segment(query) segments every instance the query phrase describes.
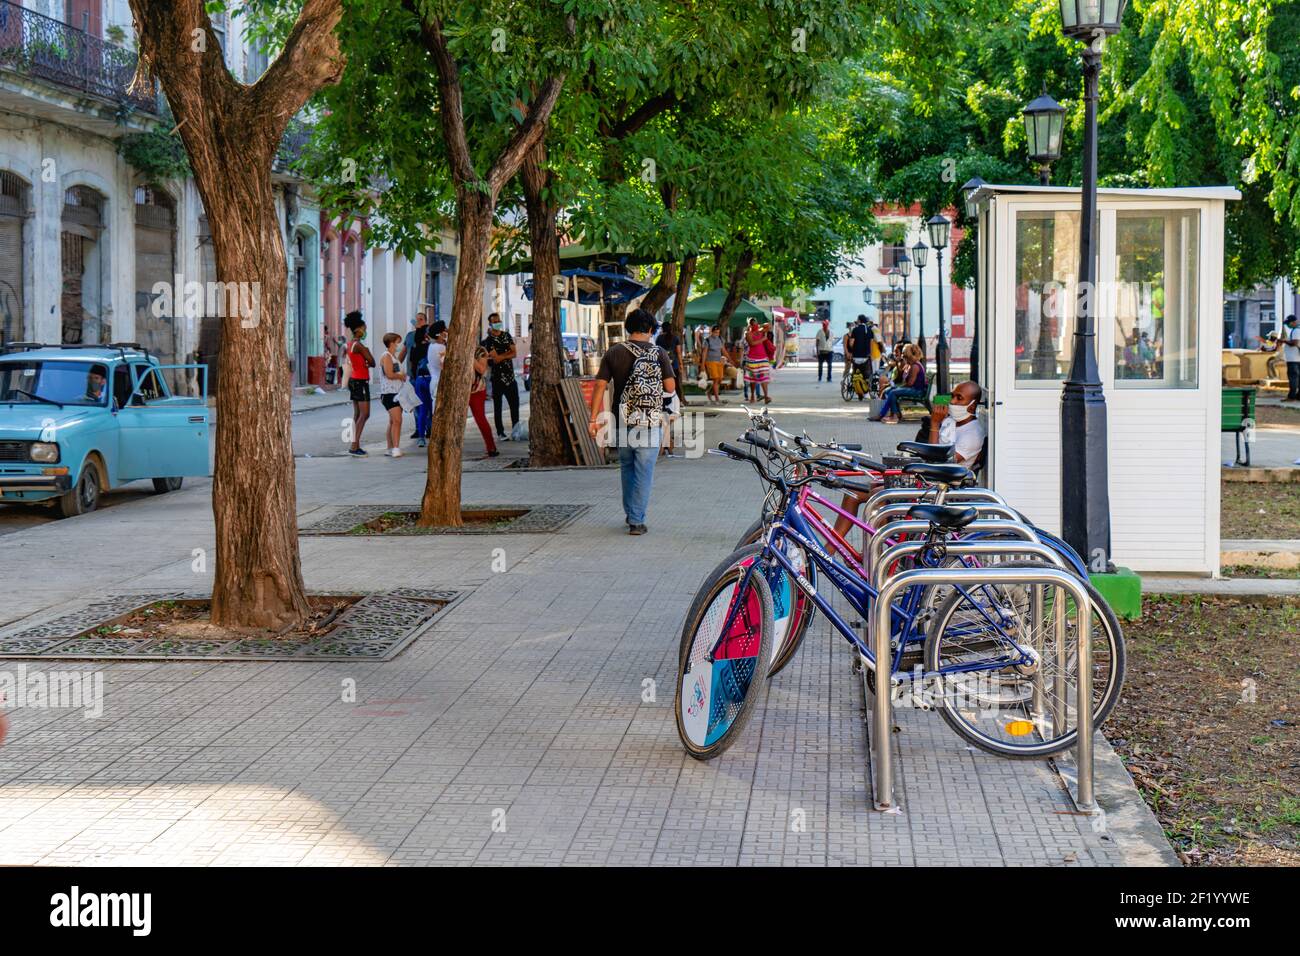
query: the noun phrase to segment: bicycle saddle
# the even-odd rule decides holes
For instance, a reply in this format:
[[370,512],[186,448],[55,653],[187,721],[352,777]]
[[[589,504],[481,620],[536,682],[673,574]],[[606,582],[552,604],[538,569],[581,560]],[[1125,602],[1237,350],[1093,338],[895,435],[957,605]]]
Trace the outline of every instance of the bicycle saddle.
[[928,522],[941,532],[951,532],[966,527],[978,517],[978,511],[972,507],[967,507],[925,504],[912,506],[908,513],[908,518]]
[[936,464],[925,462],[915,462],[903,466],[902,471],[906,474],[914,475],[941,484],[951,486],[958,485],[973,478],[972,472],[963,465],[955,464]]
[[947,463],[953,460],[954,444],[931,444],[912,441],[904,441],[897,444],[897,450],[905,454],[912,454],[924,462],[933,463]]

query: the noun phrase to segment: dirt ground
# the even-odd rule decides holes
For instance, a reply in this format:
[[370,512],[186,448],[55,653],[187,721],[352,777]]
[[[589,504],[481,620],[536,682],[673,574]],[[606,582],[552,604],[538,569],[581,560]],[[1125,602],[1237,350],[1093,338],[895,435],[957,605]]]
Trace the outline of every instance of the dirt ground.
[[1300,539],[1300,483],[1238,482],[1221,481],[1221,537],[1232,539]]
[[1124,625],[1129,657],[1125,690],[1105,729],[1182,859],[1192,865],[1300,865],[1300,601],[1283,598],[1205,598],[1198,596],[1151,596],[1144,598],[1142,619]]

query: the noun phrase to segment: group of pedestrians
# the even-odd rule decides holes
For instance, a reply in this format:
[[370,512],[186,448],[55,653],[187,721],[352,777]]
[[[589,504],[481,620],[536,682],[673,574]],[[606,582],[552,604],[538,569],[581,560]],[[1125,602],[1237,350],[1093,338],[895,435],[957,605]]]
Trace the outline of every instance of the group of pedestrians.
[[[353,457],[367,457],[367,453],[361,445],[362,435],[370,415],[372,370],[378,369],[378,395],[386,414],[386,457],[400,458],[403,407],[403,387],[409,383],[414,400],[405,402],[414,416],[414,430],[411,436],[421,448],[428,444],[441,376],[447,353],[447,325],[439,319],[430,324],[425,313],[417,313],[405,338],[394,331],[382,336],[383,351],[377,360],[366,344],[367,327],[361,312],[353,311],[343,321],[348,331],[344,367],[352,410],[352,428],[348,454]],[[505,440],[502,401],[509,405],[512,429],[519,421],[519,394],[513,368],[516,347],[512,337],[502,328],[499,314],[489,316],[489,331],[475,349],[472,359],[474,371],[469,399],[470,411],[485,442],[488,458],[500,455],[485,410],[490,382],[494,398],[497,435]]]

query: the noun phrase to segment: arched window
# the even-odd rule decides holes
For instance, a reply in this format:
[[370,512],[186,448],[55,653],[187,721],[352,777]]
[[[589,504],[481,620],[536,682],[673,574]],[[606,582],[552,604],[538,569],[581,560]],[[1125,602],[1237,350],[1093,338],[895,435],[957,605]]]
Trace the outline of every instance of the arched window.
[[31,189],[25,181],[12,172],[0,170],[0,344],[22,340],[28,331],[24,292],[27,269],[25,263],[25,227],[31,211]]
[[166,363],[179,362],[181,353],[179,340],[185,301],[184,288],[174,288],[170,297],[171,307],[156,315],[155,301],[167,302],[153,291],[160,282],[172,287],[175,282],[176,213],[174,199],[164,191],[148,186],[138,186],[134,195],[135,221],[135,340]]
[[106,243],[102,241],[104,227],[103,216],[104,196],[91,187],[78,185],[66,189],[62,213],[61,252],[62,289],[61,298],[62,341],[67,344],[94,344],[111,342],[112,336],[108,321],[103,316],[108,303],[104,279],[107,254]]

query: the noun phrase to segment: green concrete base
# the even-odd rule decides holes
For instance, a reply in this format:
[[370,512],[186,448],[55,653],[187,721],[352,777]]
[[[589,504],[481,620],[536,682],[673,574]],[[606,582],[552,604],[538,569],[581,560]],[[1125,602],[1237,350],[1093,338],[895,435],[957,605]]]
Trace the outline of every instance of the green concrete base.
[[1129,568],[1118,567],[1115,573],[1089,575],[1091,583],[1106,600],[1118,618],[1122,620],[1137,620],[1141,615],[1141,578]]

